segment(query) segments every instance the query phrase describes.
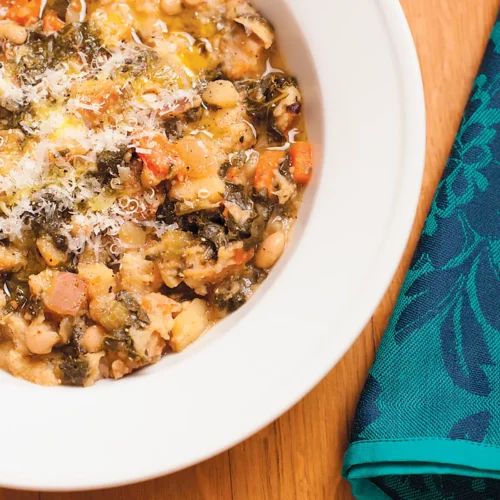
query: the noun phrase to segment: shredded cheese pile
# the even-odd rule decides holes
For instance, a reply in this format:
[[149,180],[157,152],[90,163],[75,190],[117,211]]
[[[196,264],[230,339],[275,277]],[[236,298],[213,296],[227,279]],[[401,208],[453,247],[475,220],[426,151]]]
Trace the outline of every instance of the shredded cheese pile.
[[[112,48],[103,48],[89,64],[83,53],[33,76],[22,75],[17,78],[12,70],[21,57],[21,49],[14,53],[14,64],[11,68],[7,65],[0,68],[0,105],[10,111],[23,115],[19,125],[25,137],[30,139],[20,151],[6,152],[0,162],[0,195],[9,201],[0,203],[0,239],[20,240],[30,217],[42,214],[49,218],[62,211],[71,214],[70,219],[61,226],[60,232],[68,241],[68,250],[78,254],[89,244],[97,253],[105,236],[111,243],[125,222],[133,217],[146,201],[141,200],[137,207],[124,202],[127,198],[119,195],[109,196],[105,207],[92,207],[91,201],[102,195],[102,185],[89,172],[95,170],[100,152],[116,152],[136,147],[140,130],[162,130],[164,115],[175,112],[179,106],[192,106],[197,94],[193,87],[183,88],[177,83],[182,79],[162,62],[162,87],[142,93],[141,74],[126,70],[141,58],[152,57],[151,49],[146,50],[140,40],[129,43],[123,42]],[[85,85],[93,82],[108,85],[119,105],[106,109],[106,94],[102,99],[94,93],[85,94]],[[127,173],[127,167],[119,167],[119,175],[112,180],[111,187],[118,191]],[[167,229],[157,222],[144,220],[142,224],[153,228],[160,237]],[[0,137],[0,152],[5,153],[6,138]],[[87,116],[106,117],[94,124]],[[33,200],[43,200],[34,206]],[[80,208],[85,205],[90,205],[85,211]]]

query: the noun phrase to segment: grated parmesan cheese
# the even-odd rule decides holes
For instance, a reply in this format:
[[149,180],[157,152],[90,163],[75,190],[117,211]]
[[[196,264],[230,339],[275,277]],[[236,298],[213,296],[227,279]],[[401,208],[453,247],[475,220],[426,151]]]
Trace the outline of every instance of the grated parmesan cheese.
[[[168,83],[143,94],[134,85],[135,80],[143,76],[120,71],[134,62],[145,49],[150,50],[133,30],[132,37],[136,45],[122,42],[99,53],[89,65],[84,54],[50,68],[19,83],[5,67],[0,68],[0,104],[13,111],[30,102],[30,107],[20,124],[24,132],[31,137],[31,146],[16,153],[9,161],[9,167],[0,169],[0,195],[8,196],[8,202],[0,206],[0,239],[20,239],[26,227],[26,216],[55,217],[63,211],[68,218],[60,224],[58,231],[67,241],[69,251],[79,254],[88,246],[97,254],[102,246],[116,243],[114,250],[118,248],[117,235],[125,222],[132,220],[160,236],[177,226],[149,220],[137,220],[137,214],[143,212],[153,202],[155,193],[144,195],[144,200],[122,197],[103,204],[97,201],[102,194],[102,187],[96,178],[86,175],[88,170],[95,169],[98,155],[104,151],[115,152],[134,147],[137,153],[150,154],[155,146],[141,148],[134,146],[138,138],[160,132],[164,133],[163,116],[194,107],[198,95],[194,88],[180,88],[179,76],[173,69],[163,65],[161,75]],[[116,110],[104,111],[105,101],[79,96],[80,85],[87,80],[107,81],[120,78],[120,93],[124,96]],[[112,189],[119,191],[126,188],[130,172],[130,167],[118,166],[118,177],[111,180]],[[87,125],[81,115],[86,111],[106,115],[106,120],[93,127]],[[192,46],[196,40],[187,33],[180,33]],[[167,26],[158,22],[156,27],[164,33],[168,32]],[[20,49],[14,56],[19,61],[22,56]],[[200,133],[210,136],[210,132],[201,129]],[[208,51],[211,44],[205,39]],[[189,76],[194,77],[193,73],[186,69]]]

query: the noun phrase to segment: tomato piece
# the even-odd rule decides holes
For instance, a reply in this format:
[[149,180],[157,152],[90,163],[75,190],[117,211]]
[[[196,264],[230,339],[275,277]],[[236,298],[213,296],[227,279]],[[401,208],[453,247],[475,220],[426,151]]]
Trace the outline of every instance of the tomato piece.
[[268,150],[260,155],[256,168],[254,182],[255,188],[259,191],[263,189],[267,190],[269,197],[271,195],[274,183],[274,172],[278,169],[281,162],[285,157],[285,151]]
[[234,260],[237,265],[245,264],[246,263],[252,259],[255,253],[254,249],[250,249],[249,251],[246,251],[242,248],[237,248],[234,252]]
[[57,16],[56,12],[52,10],[49,10],[44,14],[42,22],[43,26],[43,31],[46,33],[52,33],[59,32],[66,24]]
[[41,0],[16,0],[8,2],[9,9],[5,17],[10,20],[22,25],[27,26],[34,24],[39,21],[41,12]]
[[291,166],[293,169],[293,177],[296,182],[304,184],[309,182],[312,176],[313,162],[312,145],[308,142],[297,142],[291,145],[289,152],[291,160]]
[[84,82],[73,89],[72,95],[78,99],[82,105],[78,110],[79,115],[90,125],[94,126],[106,119],[113,119],[111,112],[116,105],[120,103],[122,92],[121,87],[112,81],[96,81],[90,80]]
[[149,169],[158,179],[163,180],[167,179],[172,172],[176,172],[183,168],[183,163],[175,144],[171,143],[165,135],[158,133],[141,137],[138,141],[139,150],[136,152],[143,162],[145,167]]
[[241,170],[240,168],[235,166],[231,166],[228,170],[226,175],[226,179],[230,182],[234,183],[238,182],[239,179],[241,174]]

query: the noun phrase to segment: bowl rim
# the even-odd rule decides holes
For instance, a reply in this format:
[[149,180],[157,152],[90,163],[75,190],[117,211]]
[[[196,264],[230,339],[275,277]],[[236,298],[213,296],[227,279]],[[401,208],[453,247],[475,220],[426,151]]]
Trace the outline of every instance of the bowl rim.
[[[192,460],[162,473],[140,479],[135,482],[151,480],[175,473],[210,459],[228,450],[250,438],[288,412],[318,385],[340,361],[358,338],[373,315],[390,286],[399,267],[412,231],[419,203],[425,168],[427,132],[426,109],[424,86],[418,53],[408,21],[400,1],[386,0],[373,0],[381,13],[391,37],[392,48],[396,53],[397,62],[400,67],[399,75],[402,81],[401,85],[404,89],[404,99],[406,138],[411,137],[411,143],[405,143],[405,162],[409,164],[405,177],[406,190],[404,196],[408,209],[396,213],[387,232],[387,239],[390,243],[379,247],[378,260],[366,277],[369,286],[359,292],[358,296],[362,302],[371,304],[368,313],[353,320],[350,327],[351,335],[345,339],[335,358],[328,354],[322,359],[330,359],[325,362],[318,362],[315,374],[308,376],[307,380],[281,408],[259,424],[243,433],[237,438],[219,447],[200,459]],[[112,486],[125,486],[134,483],[128,482],[116,483]]]

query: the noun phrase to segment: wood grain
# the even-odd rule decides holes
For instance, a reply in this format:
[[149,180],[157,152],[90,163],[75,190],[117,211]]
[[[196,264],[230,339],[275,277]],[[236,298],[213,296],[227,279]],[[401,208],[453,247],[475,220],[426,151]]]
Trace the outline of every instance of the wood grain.
[[174,475],[124,488],[82,493],[35,493],[0,490],[0,500],[213,500],[295,500],[352,499],[349,486],[339,475],[357,401],[369,368],[374,359],[376,348],[388,321],[450,149],[491,29],[500,5],[500,0],[401,0],[417,46],[425,87],[428,127],[426,168],[418,213],[406,252],[394,280],[373,317],[345,357],[313,391],[290,411],[258,434],[236,447],[208,461]]

